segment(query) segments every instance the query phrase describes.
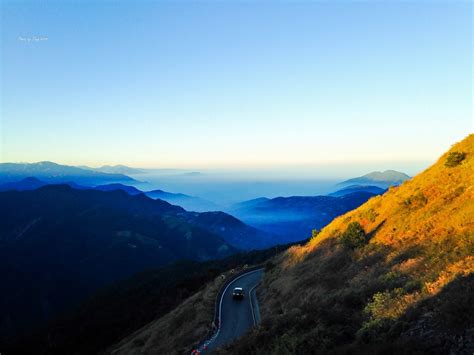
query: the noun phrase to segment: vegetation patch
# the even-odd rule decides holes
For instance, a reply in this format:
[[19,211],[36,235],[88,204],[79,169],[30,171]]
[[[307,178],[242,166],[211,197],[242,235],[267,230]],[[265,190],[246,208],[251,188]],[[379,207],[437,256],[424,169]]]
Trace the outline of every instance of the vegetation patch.
[[340,237],[341,242],[346,246],[352,249],[358,248],[366,244],[368,240],[367,236],[363,228],[359,222],[351,222],[345,231]]
[[404,200],[404,205],[413,208],[420,208],[426,205],[428,201],[428,199],[422,192],[418,192]]
[[459,152],[455,151],[449,153],[445,163],[446,168],[447,167],[455,167],[459,165],[465,159],[466,155],[464,152]]

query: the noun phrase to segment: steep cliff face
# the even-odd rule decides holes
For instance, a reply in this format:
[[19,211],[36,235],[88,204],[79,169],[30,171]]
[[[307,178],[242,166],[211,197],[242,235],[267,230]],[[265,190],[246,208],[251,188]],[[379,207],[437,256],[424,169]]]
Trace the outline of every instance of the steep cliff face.
[[470,135],[442,156],[438,162],[419,175],[397,187],[391,188],[383,195],[372,198],[362,206],[334,220],[306,245],[291,248],[270,263],[260,293],[263,326],[233,346],[232,351],[284,353],[307,353],[312,351],[345,350],[383,351],[397,348],[426,350],[431,349],[472,353],[474,345],[474,307],[471,302],[474,286],[474,135]]

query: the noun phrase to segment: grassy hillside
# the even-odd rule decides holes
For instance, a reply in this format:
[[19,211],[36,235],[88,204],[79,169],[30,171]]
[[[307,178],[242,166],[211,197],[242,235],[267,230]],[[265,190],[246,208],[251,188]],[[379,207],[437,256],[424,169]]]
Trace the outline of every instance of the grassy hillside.
[[474,135],[470,135],[441,157],[438,162],[422,173],[398,187],[389,189],[384,195],[372,198],[362,206],[334,220],[306,245],[292,247],[273,261],[274,265],[266,274],[259,296],[261,301],[262,323],[260,328],[228,349],[240,353],[266,353],[363,352],[439,352],[472,353],[474,349],[474,307],[471,299],[474,289]]

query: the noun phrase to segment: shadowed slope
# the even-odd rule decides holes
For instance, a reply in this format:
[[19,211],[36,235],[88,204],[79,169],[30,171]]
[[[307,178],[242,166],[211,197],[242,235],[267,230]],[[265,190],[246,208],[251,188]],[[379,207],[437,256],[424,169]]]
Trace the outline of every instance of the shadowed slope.
[[105,192],[90,190],[78,190],[65,185],[49,185],[36,190],[19,192],[14,191],[0,192],[0,269],[5,276],[0,304],[2,335],[11,334],[17,329],[25,329],[49,319],[59,312],[69,307],[99,287],[146,269],[161,266],[180,259],[203,260],[219,258],[232,254],[237,251],[217,235],[188,223],[178,216],[185,211],[164,201],[150,199],[142,194],[131,196],[122,191]]

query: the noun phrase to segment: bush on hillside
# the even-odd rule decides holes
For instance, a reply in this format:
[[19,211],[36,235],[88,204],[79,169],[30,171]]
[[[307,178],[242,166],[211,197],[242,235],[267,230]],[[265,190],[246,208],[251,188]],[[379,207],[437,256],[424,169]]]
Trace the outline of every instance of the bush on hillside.
[[366,244],[368,239],[366,234],[363,228],[359,222],[351,222],[348,226],[345,232],[340,236],[340,240],[341,240],[343,244],[352,249],[358,248]]
[[450,152],[448,156],[445,163],[445,166],[449,167],[453,167],[457,166],[464,160],[466,155],[465,154],[464,152]]
[[363,217],[368,219],[371,222],[375,222],[376,218],[377,218],[378,214],[373,208],[371,208],[369,209],[363,213]]
[[275,268],[275,264],[271,261],[267,261],[265,264],[265,271],[270,271]]
[[404,204],[409,207],[415,208],[419,208],[424,206],[427,204],[428,200],[426,196],[421,191],[417,193],[404,200]]

